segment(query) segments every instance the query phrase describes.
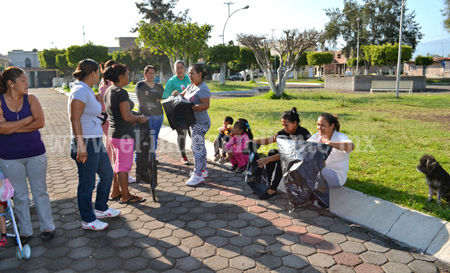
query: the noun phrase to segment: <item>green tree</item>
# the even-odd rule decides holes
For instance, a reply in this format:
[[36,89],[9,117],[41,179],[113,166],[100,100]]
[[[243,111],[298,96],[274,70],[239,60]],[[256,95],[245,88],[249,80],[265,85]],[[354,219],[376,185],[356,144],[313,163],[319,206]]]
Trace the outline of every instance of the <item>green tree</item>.
[[70,66],[69,65],[67,59],[66,53],[62,53],[64,54],[60,54],[56,55],[55,60],[55,65],[64,75],[64,77],[66,85],[68,85],[70,80],[72,77],[72,73],[74,72],[74,68]]
[[[379,67],[380,72],[381,74],[381,65],[387,65],[389,69],[389,72],[392,76],[394,68],[392,68],[396,65],[398,58],[398,52],[399,44],[393,44],[388,43],[383,45],[374,45],[362,46],[361,48],[364,52],[365,56],[365,60],[371,64],[371,65]],[[411,59],[412,55],[412,49],[410,46],[402,45],[401,56],[401,62],[406,61]]]
[[189,60],[189,64],[196,62],[195,57],[208,47],[206,43],[209,38],[212,26],[207,24],[200,26],[196,23],[175,23],[167,21],[163,21],[159,24],[151,24],[141,21],[138,25],[138,31],[139,35],[135,42],[147,48],[151,52],[158,55],[163,54],[167,55],[169,58],[173,74],[175,74],[173,68],[175,60],[182,60],[187,64],[186,60]]
[[309,65],[315,66],[319,66],[319,77],[322,77],[322,66],[326,64],[330,64],[332,62],[333,58],[333,54],[330,52],[309,52],[307,55],[307,60]]
[[[143,15],[143,19],[148,21],[151,24],[155,24],[163,22],[161,21],[179,22],[184,23],[189,21],[188,13],[189,11],[188,9],[183,12],[180,12],[176,15],[173,11],[176,5],[179,0],[169,0],[166,4],[164,0],[147,0],[140,3],[135,3],[137,8],[139,9],[139,13]],[[136,28],[134,32],[138,30]]]
[[239,59],[239,63],[240,62],[246,65],[246,68],[250,71],[249,79],[254,79],[253,71],[254,71],[258,64],[254,54],[253,54],[252,50],[246,47],[240,47]]
[[422,75],[426,75],[426,70],[428,66],[433,64],[434,62],[433,57],[429,56],[424,56],[418,55],[415,59],[415,65],[417,66],[421,65],[423,67],[422,74]]
[[[357,65],[357,60],[358,62],[357,58],[349,58],[347,61],[347,65],[350,67],[356,67]],[[359,61],[358,66],[363,68],[364,64],[365,59],[361,58],[359,58]]]
[[66,51],[64,49],[60,50],[61,49],[44,49],[38,53],[38,57],[40,62],[40,67],[46,68],[49,69],[55,69],[57,68],[56,63],[56,55],[61,54],[62,54]]
[[76,67],[81,60],[88,58],[92,59],[98,62],[106,61],[109,59],[108,52],[108,48],[104,46],[96,45],[91,42],[81,46],[75,45],[68,47],[66,51],[66,56],[68,63],[69,67]]
[[225,84],[225,78],[226,64],[232,61],[239,60],[239,52],[240,54],[239,46],[235,46],[231,40],[228,45],[221,44],[208,48],[205,53],[206,60],[209,62],[217,63],[221,64],[220,74],[220,80],[221,84]]
[[298,77],[297,69],[301,70],[299,72],[302,78],[303,73],[305,69],[308,64],[307,55],[310,52],[308,51],[304,51],[301,56],[297,62],[295,66],[294,74],[294,78],[297,79]]
[[442,11],[443,15],[445,18],[443,24],[444,22],[444,27],[449,33],[450,31],[450,0],[445,0],[444,3],[445,7]]
[[4,65],[0,65],[0,72],[3,72],[6,68]]
[[[381,45],[389,42],[392,43],[397,42],[399,38],[400,10],[401,1],[369,0],[365,0],[361,3],[356,0],[344,0],[344,7],[342,11],[337,8],[325,9],[326,14],[330,20],[325,26],[326,40],[336,46],[338,40],[342,38],[346,44],[343,49],[343,52],[346,57],[355,56],[356,49],[358,41],[358,23],[357,19],[359,18],[359,45],[370,45],[368,44]],[[420,31],[421,28],[415,20],[415,12],[407,13],[406,4],[404,13],[402,43],[411,46],[414,52],[416,47],[423,35]]]

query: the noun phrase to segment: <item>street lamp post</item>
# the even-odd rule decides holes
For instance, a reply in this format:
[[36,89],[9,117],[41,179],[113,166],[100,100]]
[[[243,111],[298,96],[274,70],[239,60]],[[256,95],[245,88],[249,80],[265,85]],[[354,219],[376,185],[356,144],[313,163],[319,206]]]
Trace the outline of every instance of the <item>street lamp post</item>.
[[358,16],[357,21],[357,30],[358,28],[357,33],[357,66],[356,75],[359,75],[359,23],[360,19]]
[[246,6],[237,10],[230,14],[230,5],[234,3],[231,2],[227,2],[223,3],[228,5],[228,17],[224,26],[223,31],[222,37],[223,41],[223,45],[225,45],[224,40],[224,33],[226,25],[230,17],[235,13],[240,10],[244,9],[248,9],[249,7],[249,5]]
[[403,11],[406,0],[402,0],[401,9],[400,25],[399,36],[399,40],[398,59],[397,66],[396,85],[396,96],[398,99],[399,95],[400,75],[400,70],[401,56],[402,38],[402,34],[403,16]]

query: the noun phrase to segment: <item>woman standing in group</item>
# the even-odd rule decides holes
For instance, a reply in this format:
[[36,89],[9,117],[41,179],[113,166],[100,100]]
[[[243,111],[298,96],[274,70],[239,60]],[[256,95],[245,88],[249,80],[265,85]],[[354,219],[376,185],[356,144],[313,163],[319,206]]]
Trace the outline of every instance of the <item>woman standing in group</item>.
[[[174,65],[176,75],[169,79],[166,84],[162,98],[168,98],[174,91],[178,91],[178,93],[182,93],[191,82],[189,77],[185,75],[186,70],[185,65],[183,61],[177,60]],[[188,128],[177,128],[178,140],[178,144],[181,155],[181,162],[184,164],[188,164],[189,162],[186,155],[185,149],[186,137]]]
[[[201,65],[195,64],[189,70],[189,77],[191,84],[180,94],[192,103],[192,108],[196,120],[195,124],[191,126],[192,134],[192,143],[191,148],[194,155],[194,170],[190,178],[186,183],[189,186],[196,186],[204,182],[204,178],[208,176],[208,172],[206,168],[207,158],[205,143],[205,135],[209,129],[211,124],[211,121],[207,111],[210,105],[210,100],[211,94],[209,88],[204,81],[207,73]],[[176,96],[180,93],[177,91],[173,91],[172,95]]]
[[[102,99],[102,95],[95,95],[90,87],[98,83],[99,77],[99,65],[94,60],[86,59],[79,62],[76,71],[72,74],[77,80],[71,86],[71,91],[69,95],[68,109],[71,126],[71,133],[72,137],[71,146],[71,156],[77,163],[79,180],[77,196],[79,211],[81,216],[83,229],[102,230],[107,228],[108,224],[99,220],[100,218],[115,217],[119,216],[121,212],[112,208],[108,208],[107,203],[113,177],[113,173],[109,157],[105,150],[102,139],[103,134],[101,126],[101,121],[98,116],[102,111],[102,107],[100,102]],[[95,211],[92,210],[92,194],[95,187],[95,182],[96,174],[98,175],[97,192],[95,203]]]
[[[109,158],[113,161],[111,162],[115,162],[115,157],[113,151],[112,152],[113,149],[108,137],[109,124],[109,120],[107,117],[106,120],[102,125],[102,128],[103,132],[106,137],[105,145]],[[106,80],[102,79],[99,85],[99,92],[98,92],[103,98],[106,91],[111,85],[112,83],[108,80]],[[100,63],[100,68],[102,75],[106,69],[107,68],[118,62],[111,60],[110,60],[105,63]],[[128,178],[128,183],[132,183],[136,181],[133,177],[129,175]],[[102,112],[106,110],[104,101],[103,100],[101,101],[102,105]]]
[[163,121],[164,117],[161,102],[162,96],[164,92],[164,87],[160,84],[154,82],[156,74],[156,70],[152,65],[147,65],[144,69],[144,80],[137,83],[136,85],[135,92],[138,98],[139,104],[139,112],[149,118],[148,120],[151,132],[150,133],[153,143],[151,147],[152,151],[156,151],[158,142],[157,142],[159,134]]
[[127,86],[129,79],[128,68],[127,66],[117,63],[105,69],[103,76],[104,80],[109,80],[113,83],[106,92],[104,100],[109,118],[110,125],[108,133],[108,136],[112,144],[116,160],[114,167],[114,176],[113,189],[111,195],[111,199],[120,199],[120,203],[133,203],[145,201],[145,198],[131,195],[128,188],[128,174],[131,169],[133,161],[134,143],[134,128],[133,124],[136,122],[143,123],[148,122],[148,118],[142,115],[138,116],[133,115],[131,111],[134,107],[134,103],[129,98],[128,92],[121,87]]
[[[300,118],[296,108],[294,107],[290,110],[284,112],[281,117],[281,124],[284,128],[278,132],[278,133],[270,137],[263,139],[257,139],[252,141],[258,144],[265,145],[270,144],[276,142],[277,136],[280,135],[291,136],[289,137],[301,140],[307,140],[311,136],[308,130],[300,126]],[[259,168],[266,166],[267,175],[270,180],[274,172],[275,173],[268,189],[261,195],[258,198],[262,200],[265,200],[277,195],[277,189],[283,175],[281,167],[280,156],[279,151],[274,149],[269,151],[268,157],[264,158],[258,160]]]
[[333,148],[330,154],[325,162],[325,166],[321,172],[329,187],[330,188],[343,186],[347,179],[347,175],[349,168],[349,157],[354,148],[353,142],[344,134],[339,132],[340,128],[340,123],[337,115],[333,115],[328,113],[322,113],[319,117],[317,123],[317,130],[319,131],[309,138],[308,141],[327,144]]
[[22,69],[15,67],[8,67],[0,76],[0,141],[1,145],[0,154],[0,167],[15,189],[14,200],[14,205],[20,228],[20,239],[22,244],[26,244],[33,233],[29,208],[29,194],[27,182],[27,177],[36,206],[43,240],[53,239],[55,227],[51,212],[51,207],[46,183],[47,157],[45,147],[38,130],[44,127],[45,122],[43,110],[36,96],[28,93],[29,84],[27,75]]

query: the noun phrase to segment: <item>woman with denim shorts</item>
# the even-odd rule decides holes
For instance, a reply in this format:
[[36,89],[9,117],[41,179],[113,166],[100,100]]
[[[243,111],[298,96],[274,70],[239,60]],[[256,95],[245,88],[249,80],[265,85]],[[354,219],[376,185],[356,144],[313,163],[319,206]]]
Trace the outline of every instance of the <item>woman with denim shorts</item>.
[[[78,206],[82,222],[82,229],[103,230],[107,228],[108,224],[97,219],[100,218],[115,217],[119,216],[121,212],[112,208],[108,208],[107,203],[113,177],[113,173],[109,158],[102,140],[103,133],[99,116],[103,110],[100,102],[102,99],[102,95],[97,95],[92,91],[91,86],[97,84],[99,79],[99,65],[94,61],[90,59],[86,59],[79,62],[78,66],[73,75],[77,80],[71,86],[71,91],[69,95],[68,109],[71,126],[71,133],[72,137],[71,146],[71,157],[77,162],[79,181],[77,195]],[[96,182],[96,174],[98,175],[97,192],[94,211],[92,207],[92,195]]]

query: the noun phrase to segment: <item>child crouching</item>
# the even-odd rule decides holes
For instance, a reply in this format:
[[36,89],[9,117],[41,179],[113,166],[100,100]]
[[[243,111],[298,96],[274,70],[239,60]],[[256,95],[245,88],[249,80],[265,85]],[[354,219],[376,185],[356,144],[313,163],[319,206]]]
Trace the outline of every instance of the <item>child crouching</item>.
[[225,145],[228,155],[230,162],[233,166],[228,170],[232,171],[236,171],[237,173],[241,173],[245,170],[248,160],[248,154],[243,154],[243,150],[247,147],[247,142],[254,138],[247,120],[243,119],[239,119],[234,125],[233,129],[231,130],[231,134],[234,135]]

